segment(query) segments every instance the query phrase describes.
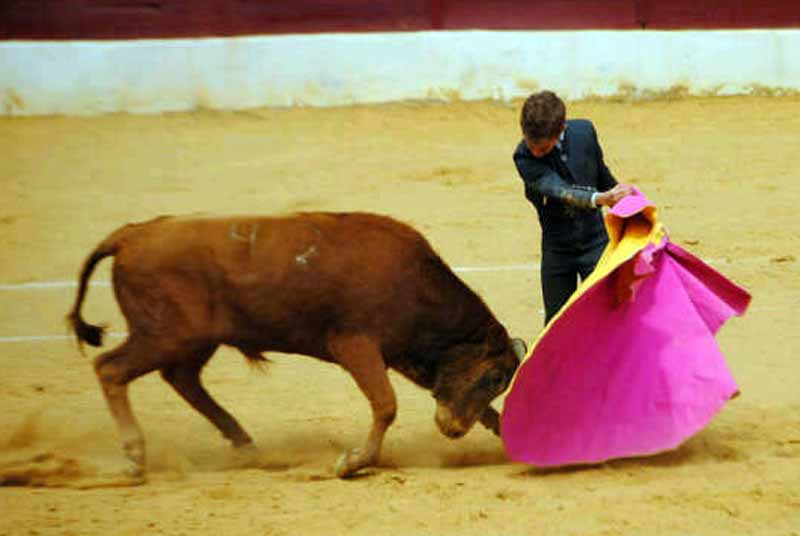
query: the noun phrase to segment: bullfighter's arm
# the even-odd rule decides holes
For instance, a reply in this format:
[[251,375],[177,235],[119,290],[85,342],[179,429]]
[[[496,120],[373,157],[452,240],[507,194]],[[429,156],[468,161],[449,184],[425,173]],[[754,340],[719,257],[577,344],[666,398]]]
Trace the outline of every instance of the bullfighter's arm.
[[595,209],[591,196],[598,191],[594,188],[575,185],[568,183],[555,172],[547,166],[531,159],[515,155],[514,160],[519,173],[525,184],[525,196],[533,203],[535,198],[555,198],[566,204],[583,209]]

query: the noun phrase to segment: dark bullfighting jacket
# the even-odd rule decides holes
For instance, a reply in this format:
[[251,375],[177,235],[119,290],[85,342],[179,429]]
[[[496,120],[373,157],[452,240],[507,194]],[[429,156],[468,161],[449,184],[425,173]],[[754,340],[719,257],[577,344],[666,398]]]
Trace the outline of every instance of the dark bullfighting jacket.
[[[592,207],[591,198],[593,193],[609,190],[618,183],[604,163],[603,155],[594,127],[590,121],[582,119],[569,119],[559,147],[554,147],[552,151],[540,158],[534,157],[523,140],[518,145],[513,156],[516,167],[524,183],[526,197],[536,208],[542,231],[542,249],[566,253],[584,251],[608,240],[600,208]],[[561,158],[566,154],[566,162]]]

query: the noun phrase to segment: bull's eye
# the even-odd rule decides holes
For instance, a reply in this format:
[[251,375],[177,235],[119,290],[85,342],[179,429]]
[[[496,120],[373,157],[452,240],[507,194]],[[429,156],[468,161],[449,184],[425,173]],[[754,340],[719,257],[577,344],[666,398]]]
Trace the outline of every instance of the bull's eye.
[[487,373],[481,378],[480,382],[482,386],[494,390],[500,390],[504,386],[505,382],[505,377],[500,371],[496,370],[492,370]]

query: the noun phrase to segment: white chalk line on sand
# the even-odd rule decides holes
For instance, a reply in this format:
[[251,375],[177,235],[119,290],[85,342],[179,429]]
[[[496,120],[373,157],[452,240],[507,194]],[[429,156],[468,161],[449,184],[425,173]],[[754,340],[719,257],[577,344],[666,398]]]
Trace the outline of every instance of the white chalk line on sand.
[[[38,281],[18,283],[10,283],[0,284],[0,291],[25,291],[71,289],[77,288],[78,282],[74,280],[55,280],[53,281]],[[458,273],[488,273],[510,271],[533,270],[538,269],[539,263],[526,263],[522,264],[515,264],[491,266],[473,266],[455,267],[454,271]],[[50,342],[51,341],[74,340],[74,335],[22,335],[20,336],[0,336],[0,343]],[[96,280],[89,283],[93,287],[111,287],[111,282],[107,280]],[[128,335],[124,332],[110,332],[105,335],[114,338],[122,338]]]
[[[11,284],[0,284],[0,290],[8,291],[23,290],[44,290],[68,288],[76,288],[78,285],[77,281],[52,281],[30,282]],[[111,281],[101,280],[96,281],[91,281],[89,286],[106,287],[111,287]]]
[[[72,280],[55,280],[53,281],[40,281],[0,284],[0,291],[24,291],[70,289],[77,288],[79,282]],[[458,273],[488,273],[512,271],[535,270],[539,268],[539,263],[523,263],[517,264],[486,266],[470,266],[454,267],[453,270]],[[0,343],[50,342],[75,339],[74,335],[23,335],[19,336],[0,336]],[[90,281],[89,285],[95,287],[111,287],[111,282],[107,280]],[[128,334],[124,332],[110,332],[105,335],[114,338],[124,338]]]
[[[57,280],[53,281],[40,281],[17,283],[10,283],[0,284],[0,291],[48,290],[71,288],[75,288],[79,285],[77,281],[69,280]],[[525,263],[521,264],[517,264],[486,266],[470,266],[454,267],[453,270],[457,273],[486,273],[512,271],[535,270],[539,268],[539,263]],[[103,287],[111,287],[111,282],[107,280],[90,281],[90,286]]]
[[[514,264],[479,266],[457,266],[452,269],[458,273],[485,273],[538,270],[540,266],[538,262]],[[61,280],[54,281],[29,282],[12,284],[0,284],[0,291],[48,290],[78,287],[77,281]],[[46,342],[75,339],[73,335],[24,335],[20,336],[0,336],[0,343]],[[92,286],[101,287],[111,287],[111,282],[107,280],[99,280],[88,283]],[[107,332],[107,336],[113,338],[123,338],[127,336],[127,332]],[[712,264],[729,262],[728,259],[712,259],[705,262]],[[758,308],[759,311],[778,310],[782,308]]]
[[[51,342],[60,341],[76,340],[74,335],[25,335],[21,336],[0,336],[0,344],[7,343]],[[761,307],[750,310],[750,312],[760,312],[758,313],[769,312],[784,311],[787,309],[780,307]],[[107,337],[118,339],[127,337],[128,332],[121,332],[114,331],[103,334]],[[544,311],[540,310],[538,312],[540,316],[544,316]]]
[[[70,288],[76,288],[79,283],[75,280],[56,280],[52,281],[37,281],[18,283],[10,283],[0,284],[0,291],[41,290],[48,290]],[[536,262],[499,265],[473,266],[457,266],[453,267],[453,271],[457,273],[490,273],[514,271],[521,271],[538,270],[540,267],[540,263]],[[111,282],[107,280],[97,280],[88,282],[90,286],[103,287],[111,287]],[[723,258],[706,260],[705,262],[711,265],[729,263],[729,259]]]
[[[76,340],[75,335],[30,335],[26,336],[6,336],[0,337],[0,343],[13,343],[36,342],[45,342],[67,340]],[[127,332],[108,332],[104,335],[111,338],[123,338],[128,336]]]

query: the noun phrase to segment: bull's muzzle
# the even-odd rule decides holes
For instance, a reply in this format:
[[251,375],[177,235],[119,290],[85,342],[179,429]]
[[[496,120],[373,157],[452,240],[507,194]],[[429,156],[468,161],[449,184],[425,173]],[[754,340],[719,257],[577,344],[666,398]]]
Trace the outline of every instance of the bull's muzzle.
[[471,425],[466,425],[453,415],[452,411],[444,405],[440,403],[437,406],[435,417],[435,421],[441,433],[450,438],[459,438],[466,434]]

